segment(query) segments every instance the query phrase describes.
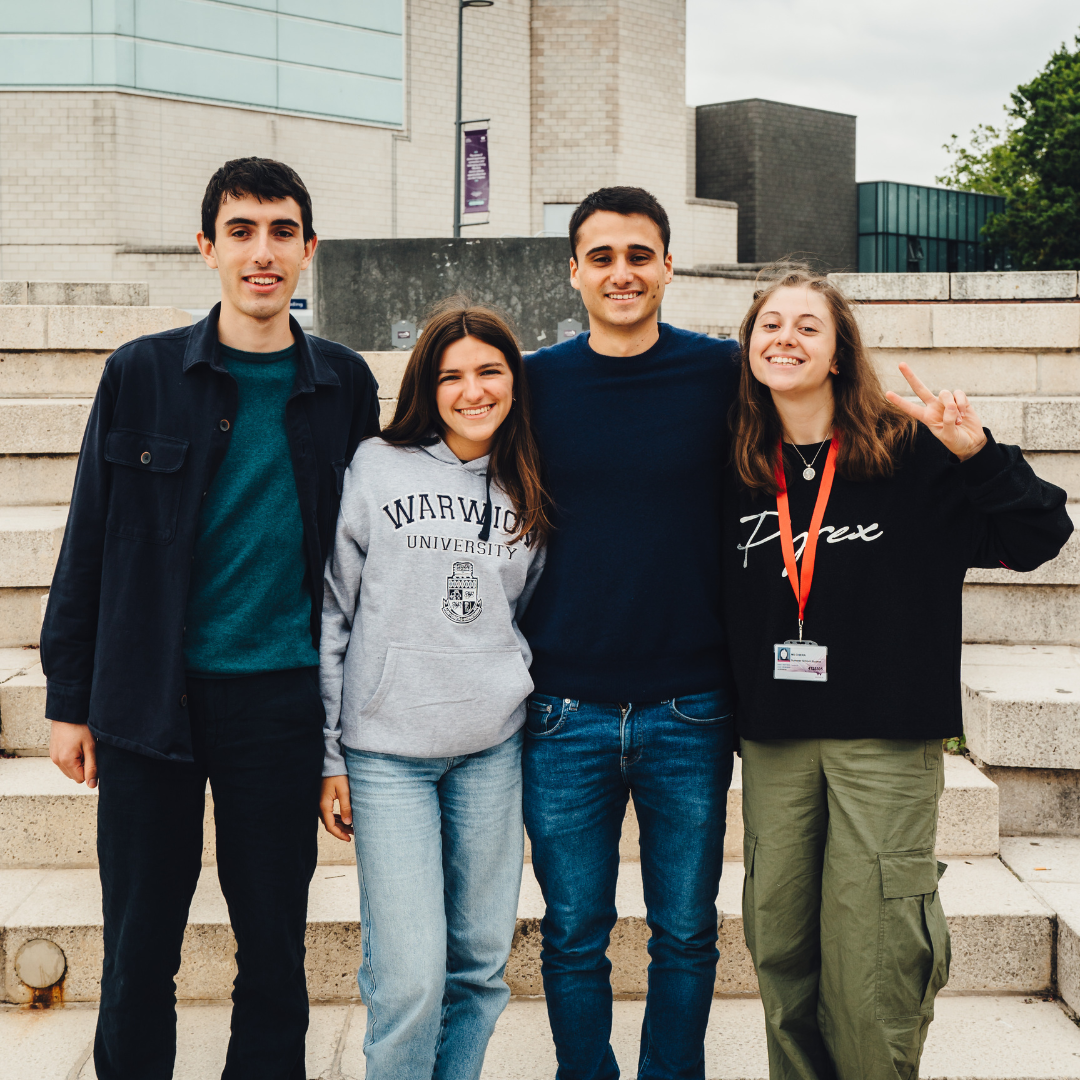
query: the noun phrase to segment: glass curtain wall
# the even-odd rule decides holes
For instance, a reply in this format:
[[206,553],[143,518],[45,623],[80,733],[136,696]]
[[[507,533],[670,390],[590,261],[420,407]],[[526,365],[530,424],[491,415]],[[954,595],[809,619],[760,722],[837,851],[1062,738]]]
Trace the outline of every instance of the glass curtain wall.
[[858,189],[859,273],[891,273],[962,272],[1005,269],[1002,256],[989,251],[982,239],[982,230],[991,214],[1003,212],[1005,201],[1002,197],[891,182],[860,182]]

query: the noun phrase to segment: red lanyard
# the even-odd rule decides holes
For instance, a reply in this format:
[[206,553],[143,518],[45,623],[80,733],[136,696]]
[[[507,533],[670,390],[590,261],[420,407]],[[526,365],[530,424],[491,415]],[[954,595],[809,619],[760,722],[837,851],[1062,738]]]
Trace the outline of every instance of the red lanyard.
[[838,440],[835,434],[831,440],[807,537],[802,554],[802,574],[800,578],[795,555],[792,529],[783,462],[783,440],[779,445],[775,476],[778,484],[777,503],[783,557],[789,580],[795,593],[799,612],[799,640],[801,641],[806,606],[811,588],[819,531],[833,483],[838,445]]

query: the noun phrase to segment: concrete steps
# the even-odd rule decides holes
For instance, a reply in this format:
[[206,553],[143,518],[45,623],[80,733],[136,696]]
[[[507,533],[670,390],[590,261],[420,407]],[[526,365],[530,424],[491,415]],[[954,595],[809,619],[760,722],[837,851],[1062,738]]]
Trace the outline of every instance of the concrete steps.
[[[946,993],[938,998],[923,1057],[921,1075],[928,1080],[1062,1080],[1077,1077],[1076,1061],[1080,1051],[1080,1032],[1058,1004],[1038,998],[1011,996],[951,996]],[[0,1006],[0,1043],[6,1048],[4,1080],[96,1080],[91,1051],[97,1013],[95,1008],[74,1006],[43,1012]],[[763,1010],[758,999],[720,998],[713,1001],[705,1044],[705,1080],[768,1080]],[[558,1068],[543,1000],[513,999],[500,1019],[486,1054],[482,1080],[549,1080]],[[363,1048],[367,1011],[359,1003],[313,1006],[307,1040],[306,1077],[321,1080],[362,1080],[365,1074]],[[219,1080],[228,1044],[231,1005],[219,1003],[178,1007],[176,1080]],[[612,1045],[623,1076],[635,1076],[644,1001],[619,1000],[613,1007]]]
[[[96,791],[68,779],[47,759],[47,740],[35,748],[42,755],[0,760],[0,869],[27,868],[74,869],[96,867]],[[964,758],[950,755],[946,759],[946,788],[942,799],[938,835],[938,854],[953,856],[995,855],[998,848],[997,822],[998,803],[996,786]],[[34,687],[27,686],[30,676],[15,674],[0,686],[0,736],[6,732],[9,714],[13,732],[26,728],[24,704]],[[741,772],[738,759],[728,802],[725,853],[729,859],[742,859]],[[354,848],[329,836],[319,827],[319,864],[353,864]],[[638,859],[638,823],[631,801],[624,822],[620,850],[623,860]],[[204,830],[204,864],[211,865],[215,859],[212,796],[208,791]],[[38,675],[37,694],[44,694],[44,680]],[[526,840],[526,859],[531,858]]]
[[969,645],[964,648],[964,724],[969,749],[984,762],[992,765],[1028,768],[1080,769],[1080,649],[1066,646]]
[[[948,859],[949,869],[941,883],[941,895],[953,935],[953,990],[1038,993],[1051,989],[1054,913],[995,858]],[[68,960],[62,995],[67,1002],[97,1000],[102,957],[100,883],[93,869],[42,870],[0,870],[0,951],[3,957],[4,1000],[25,1004],[32,993],[18,978],[15,958],[24,943],[41,938],[56,942]],[[349,866],[320,866],[311,885],[307,938],[309,990],[314,1001],[347,1000],[356,997],[355,974],[360,961],[359,899],[355,871]],[[191,909],[176,993],[185,1000],[226,999],[235,973],[235,944],[213,867],[203,869]],[[614,993],[624,996],[645,993],[648,937],[639,863],[623,862],[617,892],[618,919],[609,947]],[[716,980],[716,993],[756,994],[756,979],[743,940],[740,910],[742,863],[727,862],[717,902],[722,952]],[[530,866],[525,865],[514,944],[505,977],[515,995],[541,995],[539,926],[544,904]]]
[[49,587],[62,540],[68,512],[67,506],[0,506],[0,588],[25,587]]

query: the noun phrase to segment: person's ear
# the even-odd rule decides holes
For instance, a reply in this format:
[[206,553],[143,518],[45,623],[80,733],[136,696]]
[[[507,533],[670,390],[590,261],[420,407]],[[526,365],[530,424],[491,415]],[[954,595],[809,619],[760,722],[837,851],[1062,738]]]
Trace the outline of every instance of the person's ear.
[[197,246],[207,266],[212,269],[217,269],[218,265],[213,240],[209,239],[202,231],[198,231],[196,238]]

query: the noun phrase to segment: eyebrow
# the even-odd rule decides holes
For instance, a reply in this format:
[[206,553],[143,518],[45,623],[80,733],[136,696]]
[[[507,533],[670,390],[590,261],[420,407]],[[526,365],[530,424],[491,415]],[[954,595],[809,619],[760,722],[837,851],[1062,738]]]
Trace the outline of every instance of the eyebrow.
[[[813,314],[814,313],[804,313],[795,317],[798,319],[803,319],[810,318],[818,321],[822,321],[821,317]],[[781,313],[774,311],[769,311],[761,313],[762,316],[766,316],[770,315],[779,317]]]
[[[628,244],[629,250],[646,252],[650,254],[656,254],[655,249],[645,244]],[[604,252],[609,252],[613,250],[613,246],[609,244],[605,244],[589,249],[586,253],[587,256],[597,253]]]
[[[245,225],[254,226],[257,224],[255,220],[237,217],[228,219],[225,223],[225,227],[236,225]],[[271,227],[280,226],[286,226],[299,227],[299,223],[290,218],[274,219],[271,223]]]

